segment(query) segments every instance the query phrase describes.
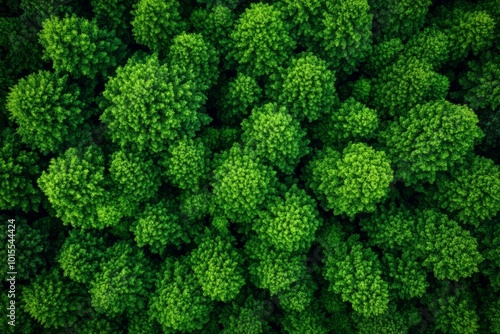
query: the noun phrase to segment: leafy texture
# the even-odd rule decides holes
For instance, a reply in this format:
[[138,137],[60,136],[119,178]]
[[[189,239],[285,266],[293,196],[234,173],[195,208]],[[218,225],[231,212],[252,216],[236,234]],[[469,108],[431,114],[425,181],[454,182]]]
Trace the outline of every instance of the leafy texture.
[[105,313],[111,316],[132,310],[144,310],[146,306],[145,301],[145,297],[149,292],[151,288],[151,272],[143,253],[134,249],[131,245],[125,242],[121,242],[114,245],[106,250],[105,259],[91,282],[89,291],[92,298],[92,305],[98,312]]
[[179,2],[176,0],[141,0],[136,3],[132,12],[133,18],[131,24],[133,28],[133,34],[135,39],[139,44],[147,46],[151,50],[155,52],[165,52],[171,43],[172,38],[184,29],[179,10]]
[[361,143],[351,143],[341,153],[328,148],[318,153],[308,166],[308,182],[315,194],[321,198],[323,205],[326,209],[333,209],[335,215],[345,214],[351,217],[360,212],[371,212],[375,210],[375,205],[387,196],[390,184],[393,179],[393,173],[385,153],[376,151],[368,145]]
[[245,244],[245,250],[247,254],[252,261],[249,266],[249,271],[251,275],[251,280],[257,287],[268,290],[272,295],[286,291],[290,289],[292,285],[302,279],[305,275],[307,269],[305,265],[305,256],[297,252],[292,253],[274,250],[266,241],[255,238]]
[[235,146],[220,157],[221,161],[214,171],[213,192],[215,201],[224,215],[228,218],[237,222],[245,223],[250,222],[256,216],[259,209],[262,208],[268,198],[273,192],[277,182],[276,173],[269,167],[265,165],[257,158],[253,152],[245,151],[237,146]]
[[44,55],[44,59],[52,61],[54,69],[59,72],[61,71],[68,72],[77,77],[84,76],[93,78],[98,74],[106,75],[108,70],[112,67],[116,67],[118,63],[123,55],[124,45],[113,33],[99,28],[96,23],[76,16],[66,17],[61,19],[57,17],[52,17],[44,22],[42,31],[40,33],[40,44],[45,48]]
[[147,159],[147,156],[126,152],[121,150],[113,153],[111,157],[111,161],[109,171],[114,182],[123,196],[127,196],[138,201],[149,199],[155,196],[160,184],[159,171],[151,159]]
[[250,5],[237,21],[234,29],[231,35],[232,45],[233,49],[230,54],[238,63],[243,71],[248,74],[254,76],[268,75],[278,68],[291,54],[291,52],[295,45],[295,41],[291,38],[286,25],[282,17],[280,10],[273,6],[265,3],[255,3]]
[[416,1],[406,0],[398,0],[400,1],[389,0],[375,1],[373,0],[369,2],[374,14],[374,21],[375,29],[374,33],[376,38],[386,40],[397,36],[405,39],[418,31],[420,27],[424,24],[425,16],[427,13],[431,4],[431,0],[420,0]]
[[[28,224],[25,218],[15,217],[15,242],[7,244],[0,251],[0,255],[7,259],[13,255],[18,263],[22,263],[22,266],[16,267],[16,278],[22,280],[29,280],[35,277],[42,267],[47,266],[47,252],[49,248],[48,236],[48,232],[39,226],[44,223],[44,220],[38,221],[34,224]],[[5,216],[0,216],[6,222],[8,218]],[[10,267],[6,265],[6,269]],[[6,280],[9,276],[5,276]]]
[[322,33],[323,39],[320,46],[324,49],[325,58],[330,60],[335,69],[339,69],[350,75],[357,66],[371,51],[371,35],[372,15],[369,13],[370,7],[367,0],[355,0],[347,2],[339,0],[330,2],[327,2],[327,10],[323,15],[323,22],[324,28]]
[[243,277],[243,273],[240,266],[243,260],[240,254],[232,247],[230,238],[224,237],[210,233],[206,233],[198,247],[191,254],[192,268],[205,294],[213,300],[227,302],[235,297],[245,282]]
[[66,224],[71,224],[72,226],[86,228],[105,228],[98,220],[97,215],[97,206],[105,200],[104,159],[102,152],[97,146],[90,146],[84,150],[80,150],[73,148],[68,149],[63,156],[57,158],[52,160],[48,170],[43,172],[38,181],[40,188],[45,194],[56,212],[58,217]]
[[152,298],[151,307],[152,316],[162,325],[164,331],[168,332],[172,330],[189,331],[202,328],[205,323],[209,321],[209,316],[212,306],[210,299],[204,296],[202,289],[198,282],[195,275],[187,264],[176,261],[168,260],[164,267],[162,276],[157,283],[157,288],[155,293]]
[[405,58],[403,57],[380,72],[379,76],[375,79],[373,89],[373,106],[378,110],[383,111],[392,116],[405,116],[411,108],[419,104],[423,104],[430,101],[436,101],[444,98],[449,87],[449,80],[444,76],[433,71],[430,64],[415,58]]
[[483,257],[477,250],[478,245],[477,240],[455,222],[451,220],[445,215],[429,210],[425,210],[419,216],[417,224],[417,234],[421,241],[415,245],[416,249],[424,259],[422,265],[433,270],[435,277],[439,279],[446,279],[457,280],[463,277],[469,277],[474,273],[478,271],[478,264],[483,261]]
[[34,318],[42,324],[46,328],[59,328],[71,325],[77,320],[76,311],[80,308],[85,301],[85,295],[80,292],[81,288],[78,284],[63,278],[60,270],[56,269],[49,272],[45,271],[35,280],[23,290],[22,298],[25,303],[24,309]]
[[77,229],[73,229],[65,240],[57,259],[63,271],[64,275],[68,277],[72,280],[79,283],[90,283],[94,277],[99,268],[99,261],[101,261],[104,255],[106,247],[106,242],[102,235],[100,236],[92,230],[88,231]]
[[306,132],[300,128],[300,123],[289,114],[284,107],[279,108],[277,104],[267,104],[260,108],[255,108],[250,116],[242,122],[241,126],[243,131],[242,140],[246,146],[252,148],[261,159],[285,173],[291,174],[294,168],[302,157],[310,151],[307,146],[308,142],[305,138]]
[[209,166],[208,151],[200,140],[194,140],[186,138],[182,138],[168,147],[168,154],[159,163],[164,167],[166,175],[172,184],[182,189],[196,191],[200,186],[203,181],[207,179],[208,170]]
[[196,31],[202,34],[205,39],[215,47],[217,53],[222,56],[226,56],[230,50],[231,46],[231,40],[230,36],[235,20],[235,14],[229,7],[221,4],[219,4],[214,6],[209,10],[198,9],[193,11],[191,15],[191,21]]
[[472,148],[476,141],[484,135],[477,125],[478,121],[477,117],[471,109],[466,106],[456,105],[443,100],[419,105],[410,110],[407,115],[400,117],[398,121],[392,123],[382,136],[386,141],[389,156],[397,168],[396,173],[396,178],[402,178],[407,185],[421,181],[435,182],[436,172],[449,170],[456,162],[461,160]]
[[381,266],[376,254],[369,249],[362,246],[353,235],[348,241],[347,249],[334,251],[328,255],[325,264],[326,269],[324,275],[330,282],[329,289],[342,295],[342,299],[351,303],[354,310],[366,316],[380,315],[387,311],[389,299],[389,289],[388,285],[381,277]]
[[438,202],[442,208],[456,214],[459,221],[477,226],[480,222],[493,217],[500,209],[500,168],[489,159],[477,156],[467,159],[466,163],[455,166],[449,173],[442,176],[436,181],[437,189],[429,196],[434,200]]
[[1,134],[0,169],[1,190],[0,203],[0,209],[4,210],[21,209],[24,211],[33,210],[37,210],[41,200],[41,193],[36,184],[36,180],[40,172],[40,168],[37,162],[40,156],[35,152],[27,150],[23,147],[17,135],[10,129],[5,129]]
[[376,111],[367,107],[353,98],[349,98],[341,104],[339,110],[333,112],[329,119],[330,125],[328,128],[328,139],[333,143],[349,139],[356,140],[367,139],[375,137],[375,132],[379,125],[379,119]]
[[192,91],[189,87],[189,82],[180,84],[165,65],[160,65],[157,57],[152,56],[141,62],[130,62],[124,67],[117,69],[117,76],[109,81],[103,94],[110,104],[101,116],[102,121],[109,126],[111,139],[122,146],[133,145],[139,150],[147,149],[157,153],[165,148],[165,144],[179,138],[181,133],[192,137],[195,131],[199,130],[201,123],[197,110],[197,106],[187,103],[192,95]]
[[257,231],[261,237],[271,243],[276,249],[289,252],[308,249],[311,243],[314,239],[314,234],[317,228],[322,224],[315,206],[315,203],[311,197],[307,195],[305,191],[294,185],[284,194],[283,198],[277,198],[267,206],[267,210],[262,212],[259,218],[254,222],[253,229]]
[[305,118],[310,121],[317,120],[321,115],[330,113],[337,101],[337,97],[335,89],[335,78],[334,73],[327,68],[327,63],[311,53],[306,53],[292,60],[290,65],[273,86],[277,93],[279,103],[288,109],[291,115],[301,120]]
[[240,72],[236,77],[229,81],[227,85],[222,87],[222,97],[220,101],[220,112],[218,116],[226,123],[230,124],[239,122],[243,117],[247,115],[252,108],[253,104],[258,102],[262,97],[262,91],[255,79]]
[[203,91],[208,90],[214,83],[218,75],[217,71],[218,59],[216,51],[212,45],[206,42],[201,34],[190,34],[182,33],[174,38],[168,54],[170,68],[175,75],[192,81],[196,84],[197,88]]
[[61,151],[68,145],[74,145],[85,138],[80,137],[86,132],[76,131],[82,126],[85,119],[90,116],[85,110],[86,104],[79,99],[80,91],[78,86],[69,84],[67,75],[61,77],[47,71],[39,71],[19,81],[13,88],[7,99],[7,108],[11,114],[11,118],[19,125],[17,132],[21,137],[23,142],[45,153]]
[[1,0],[0,5],[0,211],[7,242],[0,252],[12,272],[4,272],[5,293],[0,299],[8,308],[0,333],[207,334],[303,334],[500,333],[500,89],[500,0],[289,0],[267,1],[233,0]]
[[138,215],[138,219],[136,223],[132,225],[131,229],[135,236],[136,243],[141,247],[149,245],[152,252],[157,253],[162,253],[168,244],[179,245],[181,241],[185,241],[187,237],[182,224],[181,218],[177,210],[177,202],[163,198],[160,202],[152,204],[148,203],[142,213]]

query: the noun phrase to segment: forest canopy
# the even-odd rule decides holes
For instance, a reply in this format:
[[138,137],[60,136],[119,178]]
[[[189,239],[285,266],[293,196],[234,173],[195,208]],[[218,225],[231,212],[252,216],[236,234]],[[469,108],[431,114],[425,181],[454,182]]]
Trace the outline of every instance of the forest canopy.
[[0,0],[0,216],[4,227],[1,333],[86,333],[90,334],[221,333],[229,334],[414,333],[500,333],[500,0],[88,0]]

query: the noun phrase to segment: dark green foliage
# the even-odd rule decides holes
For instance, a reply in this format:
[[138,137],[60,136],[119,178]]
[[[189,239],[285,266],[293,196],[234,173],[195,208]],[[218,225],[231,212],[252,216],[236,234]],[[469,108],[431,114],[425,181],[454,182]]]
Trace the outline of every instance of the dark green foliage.
[[487,307],[486,315],[490,323],[489,330],[493,333],[495,334],[500,333],[500,300],[498,300],[495,302],[490,303]]
[[301,48],[313,52],[327,62],[329,68],[338,72],[343,76],[353,73],[359,64],[364,61],[371,51],[372,43],[372,18],[367,0],[359,0],[347,2],[339,1],[324,2],[315,0],[305,0],[295,1],[285,0],[277,3],[277,5],[291,23],[291,32]]
[[389,125],[388,129],[381,135],[387,146],[388,156],[396,167],[396,178],[401,179],[408,185],[423,181],[434,182],[437,172],[449,170],[452,166],[466,155],[484,134],[477,125],[478,119],[472,110],[466,106],[453,104],[445,100],[431,102],[413,107],[408,113]]
[[174,200],[164,199],[159,202],[153,204],[147,203],[143,212],[138,215],[137,220],[132,226],[131,230],[134,234],[137,245],[141,247],[149,245],[152,252],[161,254],[168,244],[180,245],[181,241],[188,242],[187,236],[180,216],[176,209],[178,205]]
[[65,149],[69,145],[75,145],[84,140],[86,135],[84,120],[90,116],[86,109],[86,104],[79,99],[80,93],[80,87],[69,83],[67,75],[62,76],[46,71],[40,71],[20,80],[12,89],[7,99],[7,106],[11,119],[19,125],[17,132],[21,137],[23,142],[44,153],[54,152]]
[[[24,280],[28,280],[34,277],[42,267],[47,266],[47,251],[49,247],[48,236],[48,232],[31,225],[23,218],[15,217],[15,241],[13,248],[10,243],[1,248],[0,255],[6,259],[10,256],[14,255],[17,262],[22,264],[16,268],[17,276],[16,274],[17,279]],[[5,216],[0,216],[0,217],[6,223],[8,218]],[[8,275],[4,275],[5,279],[9,277]]]
[[351,217],[360,212],[372,212],[376,209],[376,205],[388,195],[389,185],[393,179],[393,172],[385,153],[378,151],[363,143],[351,143],[341,153],[330,148],[325,149],[317,153],[315,157],[307,167],[306,174],[309,186],[320,200],[324,208],[328,210],[333,209],[335,215],[345,214]]
[[468,62],[468,71],[458,80],[464,91],[463,99],[477,112],[480,121],[480,125],[486,135],[484,141],[486,145],[493,146],[497,144],[500,137],[500,89],[498,83],[500,79],[500,54],[498,52],[488,52],[482,54],[480,59]]
[[146,46],[152,51],[162,53],[166,52],[171,43],[174,36],[184,30],[185,26],[181,20],[179,9],[179,2],[176,0],[140,0],[134,4],[132,13],[133,17],[131,24],[133,27],[133,34],[137,43]]
[[130,23],[132,20],[131,9],[134,2],[133,0],[91,0],[92,10],[95,16],[95,20],[100,27],[109,31],[114,31],[118,37],[125,42],[131,40],[131,29],[132,27]]
[[0,176],[1,184],[0,209],[5,210],[20,209],[24,211],[37,210],[41,201],[41,193],[36,184],[36,180],[41,172],[38,164],[39,156],[36,152],[26,150],[20,142],[20,138],[11,129],[7,128],[1,132],[0,171]]
[[283,20],[283,16],[280,10],[274,6],[264,3],[252,3],[239,18],[231,35],[232,47],[230,54],[238,63],[240,68],[247,74],[253,76],[257,76],[268,75],[280,67],[291,55],[291,51],[295,47],[295,43],[288,32],[288,28]]
[[[373,244],[386,249],[394,249],[402,251],[403,266],[413,267],[414,274],[418,275],[420,263],[424,268],[432,270],[436,278],[457,280],[463,277],[469,277],[478,270],[478,266],[484,259],[478,250],[478,241],[471,234],[445,215],[434,210],[428,210],[413,212],[404,207],[398,208],[392,206],[388,209],[383,209],[376,213],[372,218],[362,221],[363,230],[367,232]],[[418,290],[424,287],[421,280],[415,276],[413,289]],[[424,260],[414,264],[410,263],[418,258]],[[393,256],[389,255],[386,259],[389,265]],[[409,248],[412,252],[408,253]]]
[[439,279],[446,279],[457,280],[463,277],[470,277],[473,273],[478,272],[478,264],[483,261],[483,256],[477,251],[478,244],[476,239],[470,235],[470,232],[462,228],[454,221],[449,219],[446,215],[430,210],[424,210],[419,216],[417,223],[417,235],[420,240],[426,240],[427,244],[421,241],[415,244],[415,252],[424,258],[422,265],[433,270],[435,277]]
[[64,278],[59,269],[55,268],[52,270],[43,272],[28,286],[24,288],[21,297],[25,304],[24,307],[25,311],[42,324],[46,328],[52,328],[57,329],[72,325],[76,322],[78,312],[84,305],[86,301],[86,297],[82,290],[81,286]]
[[280,307],[287,312],[289,312],[292,314],[299,312],[304,312],[311,307],[311,304],[314,300],[314,296],[315,292],[318,288],[314,281],[313,276],[306,274],[299,280],[293,283],[289,289],[278,294]]
[[353,317],[356,321],[359,332],[358,333],[366,334],[375,332],[378,333],[389,333],[393,334],[402,333],[408,333],[411,326],[418,324],[421,320],[421,316],[417,309],[399,311],[394,304],[390,304],[388,311],[380,315],[370,317],[366,317],[358,313],[354,313]]
[[264,239],[253,238],[245,244],[245,251],[248,257],[252,260],[249,265],[248,270],[250,274],[251,281],[256,287],[268,290],[273,295],[289,290],[294,283],[298,283],[305,275],[307,271],[306,264],[306,256],[297,252],[277,251]]
[[270,165],[275,167],[284,173],[291,174],[302,157],[306,155],[309,151],[308,145],[309,141],[305,138],[306,132],[300,128],[300,123],[290,115],[285,107],[280,107],[274,103],[270,103],[258,108],[254,108],[251,115],[241,123],[243,133],[241,138],[246,147],[252,148],[255,152],[257,156]]
[[[389,286],[382,278],[381,264],[376,255],[371,249],[364,247],[358,240],[360,236],[354,235],[347,240],[347,243],[344,247],[334,250],[327,249],[324,276],[330,282],[329,289],[342,295],[342,300],[350,302],[354,310],[366,316],[374,316],[382,314],[388,310],[389,296]],[[337,233],[334,229],[330,233]]]
[[210,207],[211,195],[207,190],[201,190],[197,192],[193,192],[188,190],[184,192],[179,196],[180,203],[179,206],[182,215],[186,218],[191,221],[196,221],[204,218],[209,212]]
[[379,72],[386,67],[389,66],[400,56],[401,52],[404,48],[402,41],[398,38],[391,38],[393,39],[386,40],[375,45],[373,47],[372,55],[368,60],[365,68],[369,74],[375,73]]
[[196,32],[201,33],[206,41],[212,44],[215,48],[217,53],[224,58],[230,50],[231,41],[230,36],[235,20],[235,16],[234,12],[230,10],[230,8],[224,5],[216,5],[209,9],[211,10],[198,9],[193,11],[190,20]]
[[214,83],[218,76],[217,67],[219,60],[216,51],[212,45],[206,42],[201,34],[190,34],[182,33],[174,37],[168,55],[169,63],[169,67],[174,75],[186,80],[187,79],[196,84],[196,88],[201,91],[207,91]]
[[259,158],[251,151],[247,151],[237,146],[233,146],[230,150],[223,153],[219,158],[219,164],[214,170],[214,179],[212,184],[213,188],[214,200],[219,210],[229,219],[241,223],[249,223],[257,214],[259,209],[263,207],[270,195],[274,194],[277,183],[276,172],[269,167],[263,164]]
[[393,205],[391,205],[388,209],[383,206],[378,209],[376,213],[367,219],[361,219],[361,226],[364,231],[368,233],[370,244],[372,244],[387,250],[393,250],[395,249],[402,250],[406,244],[413,242],[413,229],[415,224],[416,218],[412,212],[403,206],[398,208]]
[[210,297],[213,300],[227,302],[235,298],[241,288],[245,283],[241,266],[243,259],[241,255],[230,244],[235,241],[228,237],[216,234],[207,231],[203,236],[203,238],[197,248],[191,252],[190,260],[192,264],[192,268],[205,295]]
[[128,331],[129,334],[159,334],[164,333],[161,328],[161,327],[155,319],[151,318],[149,312],[143,312],[141,313],[137,313],[134,315],[129,316]]
[[471,11],[463,9],[459,6],[452,11],[451,16],[448,20],[444,20],[441,24],[447,28],[450,40],[451,56],[453,60],[459,60],[465,58],[471,52],[476,55],[481,51],[488,49],[493,43],[495,25],[498,24],[486,11]]
[[[15,326],[11,326],[8,322],[11,320],[6,317],[6,320],[0,323],[0,332],[7,334],[30,334],[36,331],[42,332],[43,328],[29,313],[25,311],[23,306],[24,302],[17,297],[15,306],[16,308],[15,313],[16,321]],[[7,293],[0,294],[0,302],[5,305],[6,310],[10,302],[10,300]],[[17,288],[21,288],[19,285]],[[18,296],[20,294],[15,294]]]
[[459,221],[477,226],[482,221],[492,218],[500,209],[500,168],[494,164],[492,160],[477,156],[474,156],[467,159],[465,163],[455,166],[450,172],[439,177],[436,182],[436,187],[429,195],[430,199],[437,202],[441,207],[452,213],[455,213]]
[[195,0],[199,3],[206,4],[207,8],[211,9],[219,7],[225,7],[229,9],[234,10],[242,0]]
[[105,253],[106,246],[106,242],[102,235],[99,235],[92,230],[87,231],[79,229],[72,229],[65,241],[58,255],[58,261],[60,266],[63,270],[64,276],[68,277],[72,280],[79,283],[89,283],[93,280]]
[[[500,0],[288,0],[266,1],[232,0],[0,0],[0,215],[8,240],[0,255],[12,262],[15,249],[15,296],[3,294],[4,310],[15,301],[16,324],[4,320],[0,333],[133,334],[187,333],[202,334],[345,333],[386,334],[419,333],[500,333],[500,173],[499,164],[500,112]],[[4,287],[12,289],[12,273],[4,271]],[[9,220],[16,218],[15,234]]]
[[329,320],[335,327],[337,330],[342,331],[346,333],[355,333],[354,327],[354,323],[352,321],[353,312],[352,309],[348,303],[343,302],[341,295],[335,293],[327,289],[327,286],[322,288],[321,293],[319,300],[324,309],[324,310],[328,312],[327,314],[331,314],[331,318]]
[[270,332],[270,328],[266,321],[265,321],[270,312],[267,303],[258,299],[251,295],[245,298],[242,294],[237,300],[232,301],[227,304],[220,314],[220,322],[224,328],[220,333],[229,334],[239,334],[250,333],[261,334]]
[[444,98],[449,87],[449,80],[444,76],[434,72],[431,65],[414,57],[408,58],[403,57],[380,72],[380,75],[376,78],[372,89],[373,93],[372,102],[375,108],[392,116],[406,115],[409,109],[423,103],[439,100]]
[[413,57],[431,65],[435,68],[439,68],[441,66],[449,59],[450,53],[449,49],[450,45],[450,40],[446,33],[434,27],[430,27],[415,35],[411,38],[405,46],[403,57],[407,57],[409,58]]
[[75,326],[74,330],[82,334],[91,334],[95,333],[110,334],[120,334],[125,333],[120,330],[119,324],[115,321],[111,321],[103,317],[98,318],[93,318],[89,321],[82,321],[76,326]]
[[113,153],[111,159],[109,170],[111,176],[122,196],[127,196],[137,201],[147,200],[155,196],[160,184],[160,176],[159,170],[154,164],[152,160],[143,155],[131,153],[120,150]]
[[194,140],[185,138],[176,141],[168,147],[168,152],[159,163],[164,169],[164,173],[173,185],[185,190],[196,191],[200,188],[201,184],[208,178],[209,158],[209,152],[205,147],[201,140]]
[[292,334],[300,334],[298,333],[311,334],[316,333],[320,334],[324,334],[328,333],[331,326],[327,321],[325,312],[321,310],[317,306],[300,312],[287,312],[287,313],[282,322],[283,327],[286,332]]
[[232,79],[229,83],[222,88],[222,98],[220,100],[219,118],[226,123],[231,124],[239,123],[243,117],[249,113],[253,105],[259,102],[262,97],[262,90],[259,86],[254,78],[241,73],[238,73],[236,77]]
[[477,229],[478,235],[477,239],[480,244],[481,253],[484,257],[485,261],[481,263],[480,270],[489,279],[492,290],[496,292],[500,291],[500,271],[498,270],[500,267],[500,229],[498,223],[498,219],[494,218],[483,224]]
[[372,86],[371,80],[364,77],[359,78],[361,79],[355,81],[352,86],[352,90],[351,94],[354,99],[362,103],[368,103],[370,97]]
[[238,142],[241,135],[241,127],[235,127],[226,125],[219,128],[207,127],[200,133],[200,137],[205,146],[212,152],[221,152],[219,151],[230,149],[235,142]]
[[91,21],[75,16],[67,17],[61,19],[57,17],[53,17],[43,22],[43,28],[39,34],[40,44],[45,48],[43,58],[42,59],[52,61],[53,67],[57,72],[68,72],[76,77],[86,76],[93,79],[98,73],[106,77],[109,69],[117,66],[124,54],[124,45],[113,33],[98,27],[95,21]]
[[290,114],[300,120],[305,118],[309,121],[317,120],[322,114],[329,114],[334,106],[337,102],[337,98],[335,88],[335,73],[327,69],[327,63],[311,53],[306,53],[292,60],[290,66],[281,74],[281,78],[278,77],[272,88],[276,91],[278,102],[289,110]]
[[294,185],[283,196],[275,199],[268,204],[267,210],[260,213],[258,218],[253,224],[252,228],[258,233],[261,238],[266,240],[279,250],[289,252],[308,249],[314,239],[315,230],[322,224],[318,214],[314,200],[303,190]]
[[97,312],[106,314],[112,316],[120,314],[124,312],[144,312],[146,308],[146,296],[148,296],[152,288],[152,280],[153,276],[152,269],[142,251],[138,250],[127,242],[120,242],[105,250],[104,259],[90,284],[89,292],[92,298],[92,305]]
[[191,331],[197,329],[201,329],[205,323],[209,322],[209,314],[212,308],[212,304],[211,300],[203,295],[202,288],[193,272],[190,268],[187,262],[182,262],[171,259],[167,259],[162,270],[161,276],[157,282],[156,291],[151,298],[151,316],[161,324],[165,332],[169,332],[173,330],[184,331]]
[[199,102],[194,102],[189,82],[179,84],[178,80],[166,66],[160,64],[156,56],[152,56],[140,62],[129,61],[126,66],[117,69],[117,76],[109,81],[103,94],[110,104],[101,116],[101,120],[109,126],[111,139],[122,146],[132,145],[139,150],[149,150],[153,152],[159,152],[165,149],[165,144],[179,138],[182,132],[191,138],[202,124],[199,114],[196,110]]
[[473,297],[466,287],[468,286],[461,285],[457,287],[453,287],[445,281],[441,285],[435,293],[436,296],[428,296],[427,298],[429,307],[433,312],[436,323],[436,328],[445,333],[477,333],[479,326],[479,318],[476,311],[476,306]]
[[81,8],[78,4],[78,0],[52,0],[48,1],[34,0],[23,0],[19,1],[19,6],[22,11],[21,17],[28,25],[36,30],[42,30],[43,22],[53,17],[57,17],[61,18],[67,15],[81,14]]
[[358,64],[366,58],[371,51],[371,47],[372,37],[371,33],[372,23],[372,15],[369,13],[370,7],[367,0],[353,0],[349,1],[335,0],[330,2],[326,2],[327,11],[323,15],[322,23],[324,27],[322,34],[323,39],[320,44],[323,50],[322,54],[325,59],[329,60],[334,68],[350,74],[355,70]]
[[402,299],[409,299],[423,296],[429,286],[427,279],[427,273],[422,266],[413,252],[404,249],[401,254],[397,254],[388,252],[384,254],[383,262],[388,270],[387,274],[390,282],[389,289],[393,290],[398,297]]
[[90,146],[85,149],[81,150],[74,148],[68,149],[63,155],[51,161],[49,169],[43,172],[38,181],[40,189],[44,192],[57,215],[62,220],[64,224],[85,228],[96,228],[101,229],[106,226],[97,220],[97,208],[99,204],[104,202],[105,200],[104,160],[102,151],[97,146]]
[[373,12],[374,20],[374,37],[379,40],[387,40],[398,37],[404,40],[411,36],[421,28],[424,23],[426,15],[431,4],[431,0],[373,0],[369,0],[370,5]]
[[379,125],[379,119],[376,111],[355,100],[354,98],[349,98],[340,105],[339,109],[334,111],[330,117],[325,120],[327,127],[327,132],[323,138],[324,141],[328,143],[344,142],[347,140],[358,140],[369,139],[375,137],[377,129]]
[[8,64],[5,68],[17,74],[27,70],[34,71],[40,68],[42,55],[42,47],[38,42],[37,29],[30,25],[21,17],[0,17],[0,48],[3,60]]
[[473,61],[468,63],[468,70],[463,78],[460,79],[460,83],[467,92],[464,97],[473,109],[481,109],[490,108],[494,110],[500,106],[500,89],[498,86],[498,82],[500,79],[500,55],[495,53],[487,52],[481,59],[481,61]]

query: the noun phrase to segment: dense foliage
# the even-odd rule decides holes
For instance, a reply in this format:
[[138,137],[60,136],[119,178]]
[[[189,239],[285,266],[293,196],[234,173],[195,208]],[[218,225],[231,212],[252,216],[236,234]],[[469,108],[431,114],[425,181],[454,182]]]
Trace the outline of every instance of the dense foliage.
[[[292,334],[500,333],[500,0],[276,0],[260,1],[234,0],[0,0],[0,214],[5,234],[15,220],[14,238],[1,246],[4,273],[0,333],[157,334],[161,333]],[[15,305],[15,326],[8,314],[10,305]],[[15,271],[6,263],[15,257]]]

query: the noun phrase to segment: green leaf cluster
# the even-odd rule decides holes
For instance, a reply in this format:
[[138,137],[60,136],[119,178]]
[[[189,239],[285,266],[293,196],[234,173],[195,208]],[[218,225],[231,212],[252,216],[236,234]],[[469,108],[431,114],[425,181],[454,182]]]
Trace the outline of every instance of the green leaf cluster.
[[346,214],[351,217],[360,212],[374,212],[377,204],[387,197],[390,184],[394,178],[390,163],[384,152],[376,150],[364,143],[350,143],[341,153],[328,147],[316,154],[314,158],[307,167],[307,177],[308,185],[321,200],[324,208],[328,210],[333,210],[336,215]]
[[16,301],[16,327],[4,320],[0,333],[190,333],[199,334],[298,333],[499,333],[500,291],[500,67],[500,0],[454,1],[430,0],[286,0],[266,1],[232,0],[21,0],[0,0],[0,218],[8,235],[2,253],[16,277],[15,292],[8,272],[3,282],[8,291],[0,300],[8,306]]
[[51,61],[56,72],[68,72],[77,77],[84,77],[95,78],[98,74],[106,76],[109,70],[117,66],[123,57],[125,46],[121,40],[117,38],[113,32],[99,28],[95,21],[91,21],[74,15],[62,18],[52,17],[43,22],[43,28],[39,34],[40,43],[44,48],[43,60]]

